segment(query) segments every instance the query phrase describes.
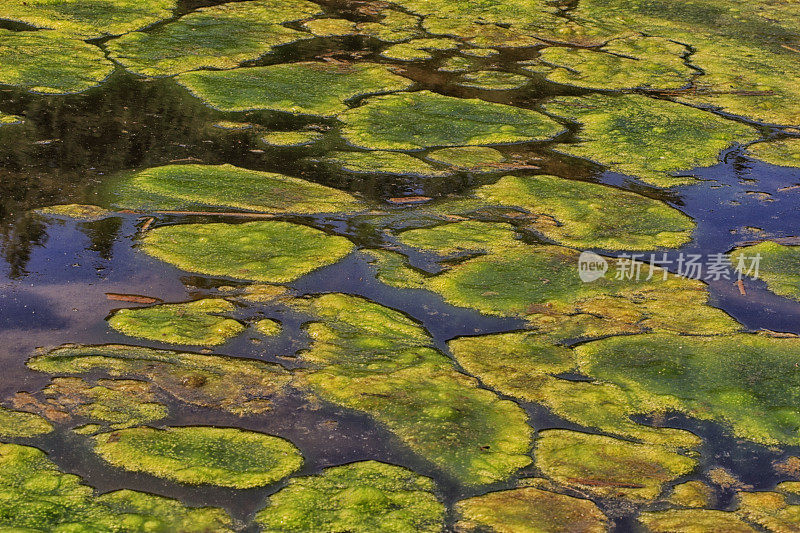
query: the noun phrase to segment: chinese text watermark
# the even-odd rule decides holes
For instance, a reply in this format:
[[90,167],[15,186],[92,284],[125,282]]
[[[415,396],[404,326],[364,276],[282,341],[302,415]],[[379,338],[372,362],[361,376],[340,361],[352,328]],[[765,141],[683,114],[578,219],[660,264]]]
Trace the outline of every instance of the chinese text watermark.
[[585,282],[591,282],[607,276],[616,280],[648,281],[658,277],[666,280],[670,273],[687,278],[707,281],[740,280],[744,277],[758,279],[761,255],[738,254],[733,263],[729,254],[717,253],[704,255],[700,254],[682,253],[672,256],[666,253],[658,254],[623,254],[609,259],[592,252],[582,252],[579,258],[578,271],[580,279]]

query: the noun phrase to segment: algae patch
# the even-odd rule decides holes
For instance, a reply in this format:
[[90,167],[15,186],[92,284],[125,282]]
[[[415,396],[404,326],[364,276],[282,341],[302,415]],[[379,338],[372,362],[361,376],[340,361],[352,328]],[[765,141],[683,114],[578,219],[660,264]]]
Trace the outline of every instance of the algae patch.
[[443,528],[445,509],[433,494],[434,486],[432,480],[418,475],[407,469],[374,461],[365,461],[326,469],[318,475],[291,479],[287,487],[270,496],[266,507],[257,513],[255,520],[265,532],[302,531],[346,531],[356,533],[369,533],[376,531],[440,532]]
[[303,461],[299,452],[290,442],[277,437],[239,429],[194,426],[159,429],[144,427],[130,428],[94,436],[95,451],[110,464],[132,471],[145,473],[182,483],[195,484],[206,484],[243,489],[267,485],[279,480],[299,469]]
[[26,438],[49,433],[53,430],[52,426],[47,420],[42,417],[32,413],[11,410],[0,407],[0,438],[6,439],[15,438]]
[[758,276],[766,282],[768,288],[776,294],[797,300],[800,300],[800,250],[800,246],[786,246],[770,241],[737,249],[731,253],[730,258],[732,264],[739,274],[747,275],[753,258],[760,256],[760,260],[758,264]]

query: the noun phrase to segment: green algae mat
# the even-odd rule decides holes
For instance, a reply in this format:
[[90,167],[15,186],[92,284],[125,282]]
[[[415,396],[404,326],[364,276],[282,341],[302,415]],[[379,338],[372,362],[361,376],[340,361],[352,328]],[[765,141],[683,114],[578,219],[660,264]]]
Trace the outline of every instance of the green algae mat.
[[317,532],[322,533],[783,532],[800,531],[800,5],[796,0],[481,0],[0,0],[0,421],[0,530],[12,532]]

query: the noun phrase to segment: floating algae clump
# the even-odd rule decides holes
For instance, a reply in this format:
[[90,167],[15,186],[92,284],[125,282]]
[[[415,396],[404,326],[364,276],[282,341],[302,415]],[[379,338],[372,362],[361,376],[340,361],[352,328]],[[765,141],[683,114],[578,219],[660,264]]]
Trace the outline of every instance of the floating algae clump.
[[762,527],[768,531],[781,532],[796,532],[800,523],[800,505],[792,505],[787,503],[785,495],[773,492],[740,492],[737,496],[739,505],[735,512],[743,518]]
[[264,144],[271,147],[293,147],[308,146],[322,139],[324,134],[314,131],[272,131],[260,136],[260,141]]
[[800,246],[786,246],[770,241],[737,249],[732,252],[730,256],[731,263],[743,275],[747,275],[750,264],[756,256],[761,255],[758,264],[758,276],[766,282],[768,288],[776,294],[795,299],[800,301]]
[[122,183],[115,203],[122,208],[133,209],[181,210],[195,208],[228,208],[273,213],[317,213],[351,211],[359,208],[359,203],[354,197],[344,192],[297,178],[275,173],[255,171],[228,165],[205,165],[189,164],[155,167],[134,173]]
[[107,320],[112,328],[128,336],[163,342],[169,344],[176,344],[210,346],[221,344],[243,332],[246,328],[240,322],[220,315],[234,311],[235,305],[223,299],[203,299],[187,303],[158,305],[146,308],[123,309],[116,312]]
[[691,472],[697,464],[695,460],[677,453],[670,448],[647,444],[638,444],[609,437],[566,430],[552,430],[541,431],[534,453],[537,465],[546,476],[559,483],[605,498],[623,498],[636,501],[651,501],[658,497],[664,484]]
[[352,251],[354,245],[344,237],[330,236],[316,229],[286,222],[269,221],[238,224],[215,223],[178,225],[161,227],[148,232],[142,240],[142,251],[187,271],[246,280],[279,283],[290,282],[320,267],[335,263]]
[[404,90],[412,85],[411,81],[394,74],[384,66],[371,63],[359,63],[351,65],[338,65],[316,62],[303,62],[221,71],[201,71],[182,74],[176,78],[178,82],[211,107],[223,111],[233,111],[271,110],[295,114],[334,116],[347,109],[346,101],[360,96]]
[[70,377],[53,378],[43,392],[51,405],[61,412],[65,412],[72,416],[79,416],[91,422],[108,424],[114,429],[139,425],[165,418],[168,414],[167,408],[162,404],[157,402],[153,385],[147,382],[135,380],[119,380],[101,379],[93,386],[80,378]]
[[398,234],[398,240],[409,246],[435,252],[440,255],[446,256],[468,252],[478,253],[483,252],[501,252],[517,244],[514,234],[514,227],[508,224],[471,221],[465,221],[456,223],[445,224],[428,228],[408,230]]
[[0,6],[0,19],[21,22],[39,28],[59,30],[66,34],[85,39],[116,35],[139,29],[172,16],[177,0],[30,0],[4,0]]
[[269,497],[266,507],[257,513],[255,519],[264,532],[303,531],[345,531],[353,533],[370,533],[374,531],[399,532],[438,532],[443,530],[445,508],[433,495],[434,483],[430,480],[404,468],[374,461],[364,461],[326,469],[317,475],[291,479],[286,487]]
[[[455,358],[464,369],[487,385],[503,394],[524,400],[543,404],[564,419],[614,435],[656,444],[691,447],[700,444],[699,439],[689,432],[668,428],[654,428],[632,422],[631,416],[665,411],[669,406],[661,403],[643,401],[611,384],[559,379],[554,376],[574,369],[577,364],[573,350],[555,344],[549,335],[536,332],[513,332],[507,333],[453,339],[448,344]],[[488,352],[493,357],[485,357]]]
[[0,519],[0,528],[9,531],[148,531],[157,532],[180,531],[189,533],[220,532],[233,531],[232,521],[223,510],[211,508],[189,508],[176,500],[129,490],[122,490],[96,495],[90,487],[81,484],[77,476],[60,472],[42,451],[35,448],[10,444],[0,444]]
[[115,378],[132,377],[149,381],[165,393],[190,404],[224,410],[239,415],[244,415],[264,412],[270,408],[272,398],[280,393],[290,380],[289,373],[278,365],[241,358],[187,353],[120,345],[87,346],[66,345],[50,351],[42,352],[28,361],[28,366],[34,370],[47,373],[72,375],[102,372]]
[[530,227],[561,244],[579,247],[634,250],[645,250],[661,247],[678,247],[690,240],[694,224],[691,218],[679,211],[659,201],[630,192],[598,184],[569,180],[546,175],[528,177],[506,176],[494,184],[480,187],[474,191],[474,195],[488,204],[522,208],[530,214],[532,219]]
[[455,525],[456,531],[477,533],[485,531],[516,533],[537,533],[545,531],[578,531],[588,533],[601,533],[608,530],[608,520],[595,504],[588,500],[568,496],[531,487],[521,488],[494,492],[460,501],[454,506],[460,519]]
[[427,91],[383,96],[370,99],[365,105],[347,111],[339,117],[345,123],[342,133],[346,141],[363,148],[379,150],[411,150],[429,147],[489,145],[496,144],[547,140],[564,130],[560,124],[537,112],[475,99],[464,99],[444,96]]
[[298,20],[320,12],[318,5],[302,0],[256,0],[242,3],[235,2],[203,8],[190,13],[173,22],[158,27],[147,32],[130,33],[108,43],[110,55],[132,73],[150,76],[168,76],[202,68],[228,69],[233,68],[245,61],[258,59],[276,46],[307,38],[307,34],[281,26],[281,23]]
[[428,159],[437,162],[460,168],[472,170],[485,170],[489,171],[500,166],[505,160],[505,156],[499,151],[492,148],[484,147],[456,147],[452,148],[445,148],[433,151],[428,154]]
[[714,490],[708,485],[699,480],[695,480],[679,484],[673,487],[673,491],[668,500],[671,504],[683,507],[698,508],[710,507],[714,504],[715,500]]
[[254,325],[254,329],[259,333],[266,336],[272,336],[279,335],[282,330],[280,323],[274,320],[270,319],[261,319]]
[[581,369],[592,377],[615,383],[638,396],[668,403],[692,416],[704,419],[714,419],[731,425],[735,435],[762,443],[797,445],[800,441],[800,414],[794,406],[800,401],[800,378],[796,365],[800,363],[800,340],[789,338],[775,338],[752,334],[736,334],[724,336],[694,337],[666,334],[650,334],[605,339],[576,347]]
[[142,472],[181,483],[196,484],[206,484],[243,489],[268,485],[283,478],[299,469],[303,461],[301,454],[291,443],[278,437],[239,429],[198,426],[161,428],[139,427],[120,430],[95,436],[95,452],[111,464],[133,472]]
[[404,175],[427,177],[441,176],[451,173],[447,170],[438,169],[427,163],[410,155],[401,153],[381,151],[355,152],[336,151],[327,153],[324,157],[316,160],[336,166],[347,172],[358,173],[368,173]]
[[24,120],[18,116],[5,114],[0,111],[0,126],[6,125],[10,125],[21,124]]
[[754,533],[758,531],[745,523],[733,513],[718,510],[690,509],[685,510],[673,509],[669,510],[643,513],[638,517],[639,521],[647,527],[652,533],[669,533],[680,532],[699,533],[713,531],[723,531],[733,533]]
[[410,41],[396,44],[381,52],[381,57],[402,61],[428,60],[434,57],[430,52],[442,50],[453,50],[457,48],[459,43],[455,40],[447,38],[425,38],[421,39],[414,39]]
[[25,438],[49,433],[54,429],[47,420],[36,414],[11,410],[0,407],[0,438],[6,439],[15,438]]
[[686,86],[696,72],[685,64],[684,56],[687,52],[686,47],[668,39],[649,37],[632,37],[611,41],[599,49],[555,47],[548,47],[542,50],[538,59],[542,62],[553,66],[552,71],[537,63],[536,71],[545,73],[548,79],[555,82],[589,89],[602,90],[643,88],[658,89],[677,89]]
[[663,187],[692,183],[692,178],[673,176],[678,172],[715,164],[721,151],[735,143],[753,140],[758,136],[755,129],[684,105],[639,95],[621,95],[615,96],[591,95],[580,97],[559,98],[544,105],[547,111],[582,123],[583,127],[579,135],[581,140],[576,144],[557,146],[558,151],[592,160],[605,166],[610,170],[639,178],[647,183]]
[[41,208],[36,210],[36,212],[47,216],[68,218],[88,222],[101,220],[108,217],[113,216],[112,212],[98,206],[92,205],[68,204],[64,205],[58,205]]
[[522,88],[530,82],[530,78],[522,75],[512,73],[497,71],[488,71],[488,70],[464,74],[459,79],[458,83],[460,86],[486,90],[510,90]]
[[313,340],[312,348],[301,354],[303,360],[313,366],[297,378],[298,385],[309,388],[325,400],[370,414],[385,425],[413,450],[464,484],[480,484],[503,480],[531,461],[526,453],[530,444],[530,432],[524,411],[512,402],[499,399],[494,393],[479,388],[475,380],[456,371],[451,361],[433,347],[433,339],[415,322],[401,313],[357,297],[338,294],[329,294],[310,299],[297,300],[294,306],[319,320],[308,325],[308,332]]
[[775,165],[791,167],[800,167],[800,139],[784,139],[779,141],[767,142],[762,142],[748,146],[748,154],[767,163]]
[[[97,47],[68,37],[58,32],[50,31],[32,31],[18,32],[0,29],[0,85],[8,85],[22,88],[35,93],[48,94],[67,94],[78,93],[99,85],[110,75],[114,68],[113,64],[105,58],[103,51]],[[1,13],[5,6],[0,6]]]

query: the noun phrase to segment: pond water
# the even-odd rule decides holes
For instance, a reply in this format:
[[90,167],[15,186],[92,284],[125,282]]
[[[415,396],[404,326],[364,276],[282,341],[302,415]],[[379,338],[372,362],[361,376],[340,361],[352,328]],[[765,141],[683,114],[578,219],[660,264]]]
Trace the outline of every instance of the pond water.
[[[97,433],[138,425],[235,427],[284,438],[298,448],[305,462],[291,476],[319,475],[331,467],[372,460],[405,467],[434,481],[433,493],[444,506],[436,527],[466,531],[501,530],[495,516],[482,525],[459,500],[524,486],[591,500],[605,516],[599,526],[622,532],[646,527],[642,512],[699,508],[724,511],[744,525],[769,529],[757,511],[739,513],[741,493],[776,491],[778,483],[800,478],[800,466],[779,468],[800,454],[797,376],[767,361],[800,362],[800,316],[798,255],[788,261],[794,294],[774,289],[765,257],[766,280],[733,277],[633,294],[617,285],[573,297],[577,266],[567,253],[592,249],[612,263],[636,253],[646,263],[652,252],[676,265],[680,256],[721,254],[766,241],[800,246],[800,168],[765,163],[748,148],[756,141],[800,138],[793,124],[725,109],[703,113],[751,132],[726,136],[723,149],[699,168],[676,167],[662,173],[697,178],[670,187],[597,157],[567,155],[563,147],[584,143],[589,135],[582,120],[547,106],[551,100],[618,95],[552,80],[542,65],[526,69],[552,41],[476,45],[462,36],[409,62],[385,56],[390,43],[361,34],[363,28],[338,37],[310,35],[243,62],[239,70],[308,61],[333,66],[373,63],[390,68],[409,85],[389,93],[426,91],[471,102],[491,102],[512,110],[557,118],[557,129],[531,141],[458,143],[493,146],[502,162],[467,167],[436,162],[434,151],[460,135],[462,114],[444,115],[453,124],[425,126],[424,101],[404,110],[400,120],[384,109],[383,120],[405,122],[418,140],[428,134],[438,139],[401,152],[427,164],[429,176],[398,163],[387,173],[373,159],[354,172],[326,159],[342,152],[368,155],[396,132],[377,131],[371,147],[350,119],[275,110],[218,111],[168,77],[139,77],[117,64],[106,81],[78,94],[44,95],[10,84],[0,87],[0,114],[22,117],[22,124],[0,126],[0,396],[4,407],[41,414],[49,396],[41,391],[59,377],[134,379],[156,383],[156,399],[169,413],[159,419],[113,425],[108,420],[83,414],[49,419],[56,430],[36,436],[9,436],[0,427],[0,440],[43,449],[61,472],[76,474],[99,494],[125,488],[177,499],[188,505],[221,507],[235,520],[234,529],[257,531],[253,516],[293,478],[246,488],[181,482],[149,471],[115,466],[93,451],[92,438],[72,430],[87,423],[98,424]],[[239,412],[173,392],[145,370],[115,372],[101,365],[84,370],[34,371],[28,359],[64,344],[92,346],[114,344],[251,359],[274,364],[299,376],[271,399],[268,411]],[[333,262],[324,260],[321,248],[295,260],[315,263],[309,273],[286,280],[219,274],[148,252],[148,237],[174,225],[235,224],[283,221],[345,238],[355,246]],[[133,175],[158,166],[221,164],[295,177],[351,194],[359,206],[335,211],[243,208],[248,191],[231,201],[164,200],[158,190],[145,208],[126,195]],[[179,303],[225,297],[236,306],[226,314],[249,329],[216,346],[175,344],[126,335],[108,323],[120,308],[149,308],[157,302]],[[593,346],[650,335],[673,339],[762,339],[773,343],[738,356],[686,345],[688,377],[664,363],[664,386],[648,381],[647,371],[614,366]],[[508,432],[525,442],[507,457],[528,457],[516,466],[468,467],[473,451],[465,452],[462,465],[431,443],[428,412],[415,422],[414,409],[453,407],[479,432]],[[454,339],[541,330],[547,349],[577,350],[577,362],[557,370],[520,367],[521,376],[504,381],[513,371],[486,363],[506,357],[502,341],[473,359],[458,352]],[[598,472],[580,464],[581,454],[562,442],[563,462],[578,461],[577,473],[561,474],[555,458],[536,455],[555,429],[642,444],[642,457],[615,456],[632,473]],[[386,375],[389,391],[363,377],[386,363],[381,356],[355,371],[341,361],[384,350],[403,360],[422,345],[435,355],[413,355],[440,370],[433,374]],[[636,428],[677,428],[700,438],[694,445],[650,439],[556,400],[557,396],[628,410],[622,416]],[[516,202],[488,190],[506,175],[525,181],[544,174],[592,187]],[[471,72],[486,69],[526,76],[521,87],[502,90],[472,87],[442,65],[455,56],[467,60]],[[571,392],[519,392],[519,382],[535,388],[538,372],[551,382],[605,384],[630,395],[624,405]],[[382,20],[386,4],[344,2],[320,2],[321,14],[301,19],[344,18],[352,24]],[[412,238],[403,231],[471,221],[506,227],[487,243],[472,234]],[[533,287],[504,261],[558,245],[565,267],[530,271]],[[633,139],[630,145],[602,146],[595,153],[640,149],[646,160],[681,151],[615,129],[617,136]],[[268,131],[322,132],[323,140],[304,146],[270,146],[259,138]],[[42,214],[38,209],[67,204],[98,205],[111,210],[97,220]],[[688,505],[669,498],[675,485],[702,480],[712,497],[706,504]],[[520,410],[533,435],[526,441],[510,416],[494,410],[488,423],[468,410],[494,409],[502,398]],[[375,310],[351,301],[328,303],[321,294],[354,295],[400,314],[373,323]],[[290,291],[280,298],[248,299],[242,296],[255,281],[284,286]],[[435,15],[414,16],[418,2],[401,3],[395,12],[413,18],[416,39],[438,36],[422,30]],[[223,2],[181,2],[173,18],[147,30],[154,33],[198,9]],[[635,221],[615,215],[633,196],[653,201]],[[797,494],[786,490],[785,532],[798,525]],[[41,33],[0,9],[1,27],[19,33]],[[657,224],[691,224],[679,239],[642,229]],[[355,89],[343,110],[365,109],[378,100]],[[660,104],[679,94],[673,86],[661,91],[628,90]],[[278,335],[262,335],[249,326],[266,317],[281,323]],[[661,453],[693,463],[671,471],[650,453]],[[729,375],[750,372],[752,389],[771,387],[767,400]],[[404,404],[415,382],[436,392]],[[108,298],[109,293],[157,298],[146,304]],[[441,436],[466,449],[479,441],[460,442],[456,428]],[[351,398],[381,389],[387,402]],[[211,241],[205,241],[212,263],[226,263]],[[481,260],[490,264],[471,278],[458,278]],[[649,244],[628,246],[624,239],[640,231]],[[648,474],[657,479],[654,495],[631,494],[649,485]],[[564,7],[557,17],[568,21],[583,2]],[[114,38],[82,37],[107,51]],[[477,378],[458,389],[449,373]],[[674,143],[714,142],[677,133]],[[599,326],[571,324],[571,317],[599,319]],[[562,208],[571,198],[588,203],[572,212]],[[302,21],[289,18],[284,27],[308,32]],[[618,444],[605,444],[598,451],[614,459]],[[476,399],[474,390],[489,390],[492,400]],[[506,437],[492,434],[491,454]],[[287,190],[281,201],[296,201],[298,192]],[[20,391],[40,403],[20,403]],[[377,259],[368,250],[396,252]],[[327,315],[327,306],[344,306]]]

